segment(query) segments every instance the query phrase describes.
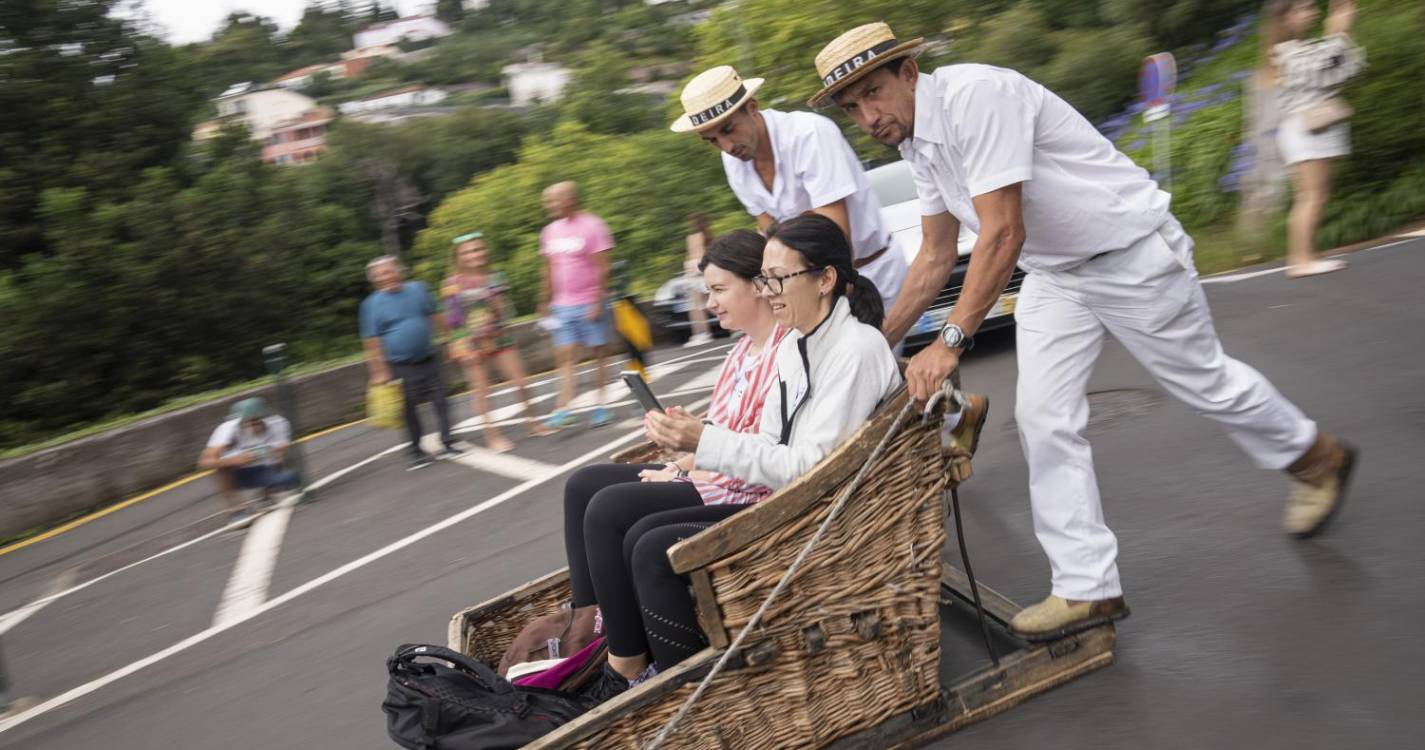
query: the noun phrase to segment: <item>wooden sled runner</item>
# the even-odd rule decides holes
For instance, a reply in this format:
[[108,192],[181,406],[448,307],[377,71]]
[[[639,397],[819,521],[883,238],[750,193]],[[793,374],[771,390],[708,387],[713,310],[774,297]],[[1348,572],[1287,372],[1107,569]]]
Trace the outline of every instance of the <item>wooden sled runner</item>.
[[[982,584],[978,587],[985,613],[1000,632],[999,662],[960,676],[943,674],[941,642],[953,643],[954,659],[963,662],[972,648],[986,662],[983,646],[952,631],[975,625],[969,583],[963,571],[943,561],[947,487],[969,477],[969,462],[944,456],[940,441],[940,420],[906,420],[868,471],[861,485],[789,585],[662,747],[702,750],[810,748],[910,748],[994,715],[1054,686],[1112,663],[1115,632],[1111,624],[1048,643],[1027,646],[1002,635],[1019,606]],[[676,570],[688,576],[709,648],[526,746],[526,750],[640,748],[651,740],[691,694],[759,607],[898,417],[908,398],[904,391],[805,476],[760,503],[676,545],[668,553]],[[557,611],[570,597],[567,568],[456,614],[449,624],[449,646],[494,666],[527,621]],[[657,449],[643,445],[614,456],[615,461],[650,460]]]

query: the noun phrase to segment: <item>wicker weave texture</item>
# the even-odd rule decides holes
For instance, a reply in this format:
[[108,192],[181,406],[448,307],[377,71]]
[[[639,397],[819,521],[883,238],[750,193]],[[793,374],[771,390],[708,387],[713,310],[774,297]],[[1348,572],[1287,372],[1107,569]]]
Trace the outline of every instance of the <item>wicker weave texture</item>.
[[[665,747],[694,749],[819,748],[847,734],[870,728],[890,717],[934,700],[938,692],[940,559],[945,536],[942,500],[945,478],[937,428],[916,424],[903,429],[873,468],[861,488],[743,650],[751,665],[721,673]],[[842,486],[826,492],[814,509],[710,567],[713,586],[726,625],[733,633],[748,621],[823,519]],[[573,746],[588,749],[635,748],[652,737],[696,686],[689,683],[654,705],[609,718],[605,727]]]
[[558,612],[561,606],[569,602],[572,596],[567,576],[537,588],[530,588],[510,593],[512,600],[502,606],[495,606],[467,614],[462,625],[461,651],[491,666],[495,666],[523,627],[538,617]]

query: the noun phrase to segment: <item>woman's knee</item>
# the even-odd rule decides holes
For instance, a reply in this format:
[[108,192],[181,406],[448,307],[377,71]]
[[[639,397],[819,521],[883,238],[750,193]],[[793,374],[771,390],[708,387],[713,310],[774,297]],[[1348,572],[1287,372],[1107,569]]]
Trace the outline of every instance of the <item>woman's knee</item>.
[[575,471],[566,482],[564,496],[565,514],[583,515],[586,511],[596,493],[608,485],[606,473],[601,465],[593,465],[583,467]]
[[586,540],[590,535],[615,529],[628,524],[628,505],[627,498],[623,497],[619,491],[620,485],[616,484],[603,487],[594,492],[587,505],[584,515],[584,525]]
[[668,550],[683,538],[675,528],[664,526],[644,530],[635,537],[634,532],[639,529],[632,529],[626,537],[626,549],[632,550],[629,559],[631,570],[635,571],[635,582],[652,578],[671,576],[676,576],[667,554]]

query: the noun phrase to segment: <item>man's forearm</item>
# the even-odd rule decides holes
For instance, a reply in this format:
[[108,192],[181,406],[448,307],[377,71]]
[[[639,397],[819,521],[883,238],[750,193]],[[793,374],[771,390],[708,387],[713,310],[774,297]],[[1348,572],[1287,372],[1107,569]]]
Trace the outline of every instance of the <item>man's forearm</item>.
[[[938,253],[923,244],[909,268],[895,303],[887,314],[883,327],[887,340],[893,344],[900,342],[915,323],[931,304],[948,279],[955,265],[956,259],[953,253]],[[892,251],[900,252],[893,247]]]
[[364,339],[363,344],[365,356],[369,371],[373,376],[383,374],[387,369],[379,339]]
[[962,290],[957,302],[947,317],[947,323],[957,324],[967,336],[973,336],[1006,288],[1015,268],[1024,240],[1023,234],[1008,228],[989,231],[979,236],[975,245]]

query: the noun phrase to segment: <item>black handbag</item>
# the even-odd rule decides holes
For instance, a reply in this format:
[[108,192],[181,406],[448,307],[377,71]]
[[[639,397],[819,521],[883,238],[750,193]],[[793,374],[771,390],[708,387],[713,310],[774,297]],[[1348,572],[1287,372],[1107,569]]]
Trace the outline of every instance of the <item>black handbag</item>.
[[491,667],[441,645],[402,645],[387,661],[389,676],[387,697],[381,705],[387,717],[388,734],[395,743],[412,750],[515,750],[582,714],[590,706],[577,697],[554,691],[516,686],[498,676]]

